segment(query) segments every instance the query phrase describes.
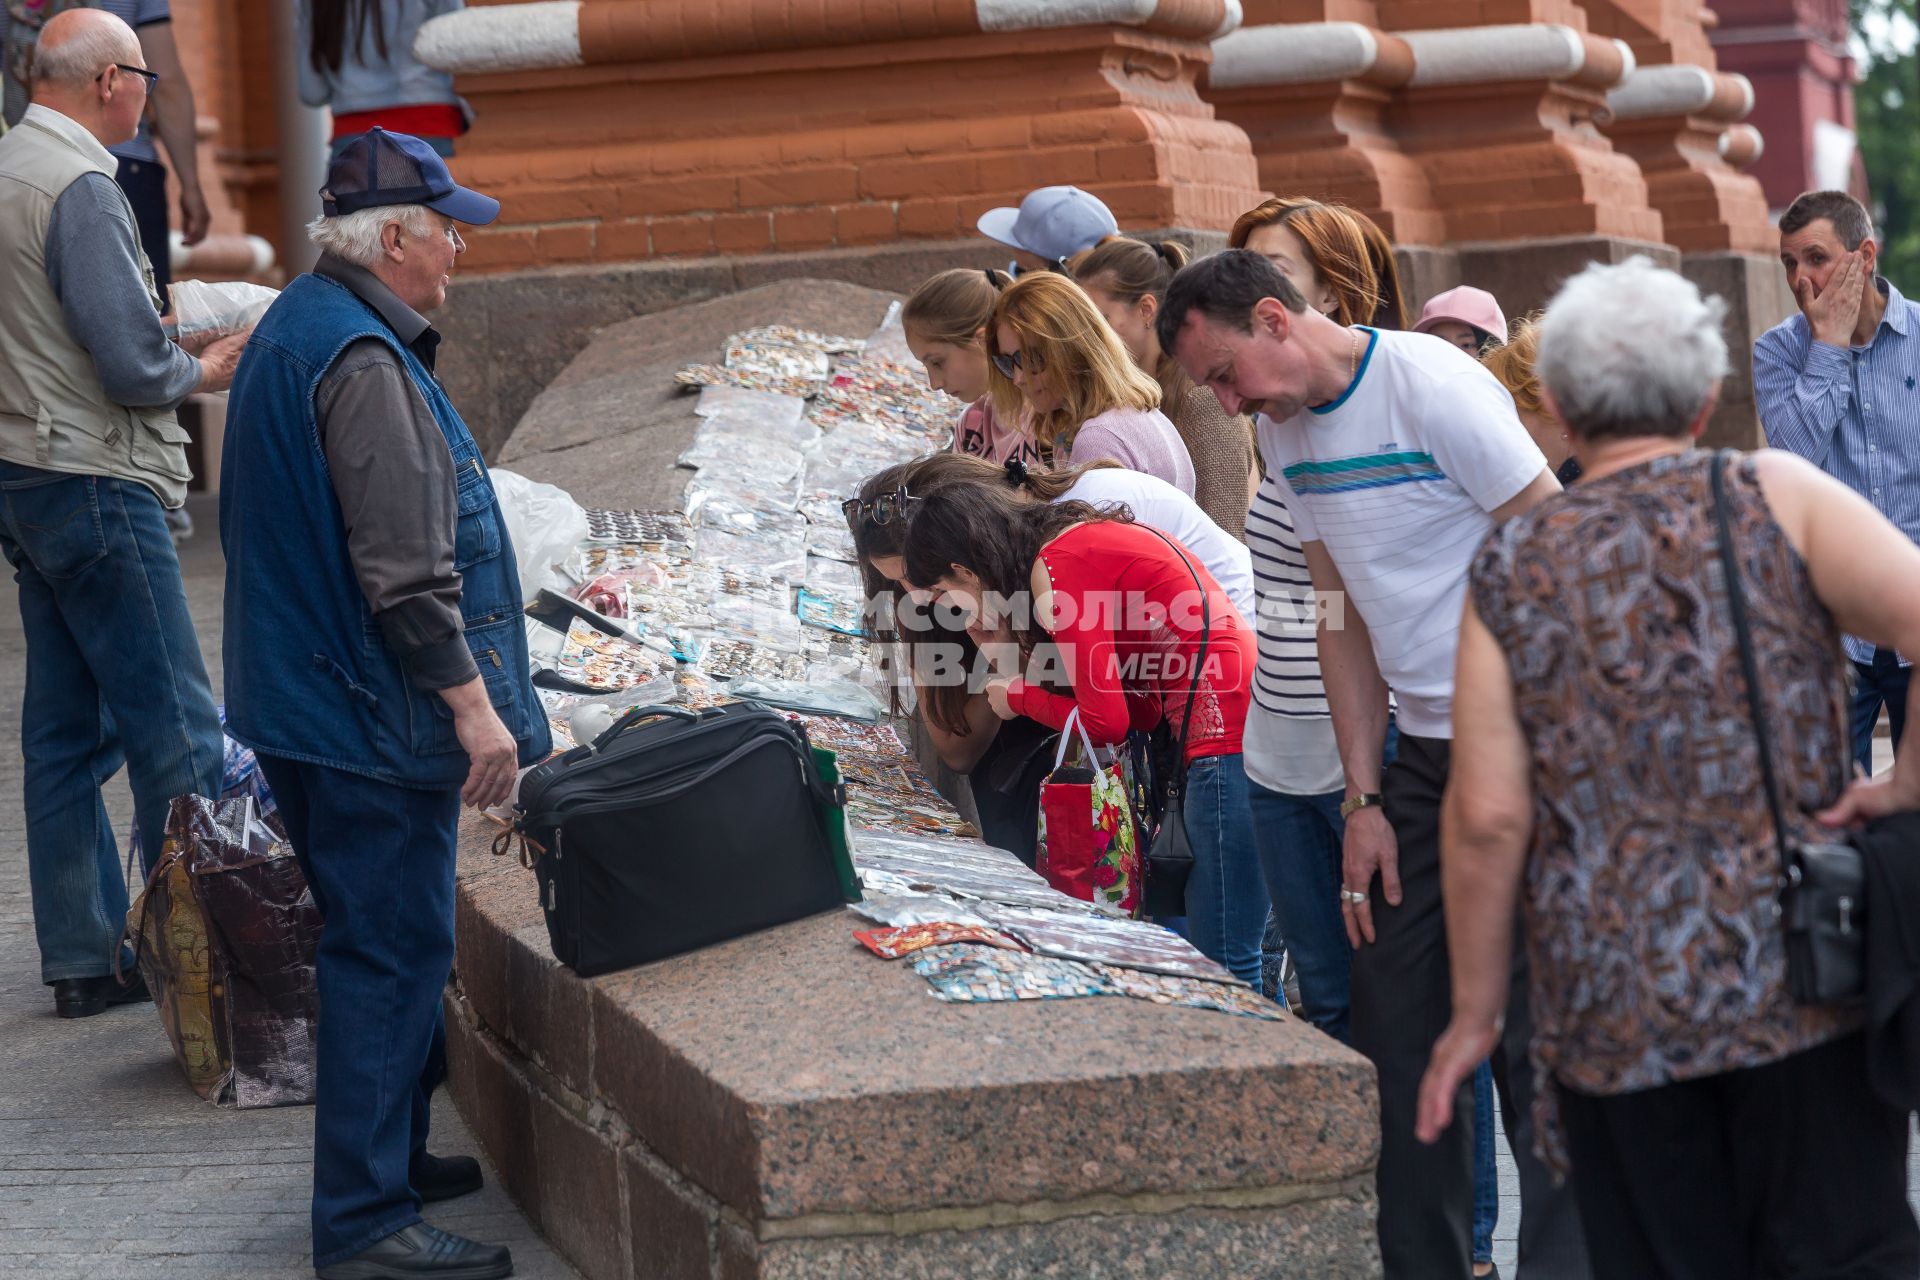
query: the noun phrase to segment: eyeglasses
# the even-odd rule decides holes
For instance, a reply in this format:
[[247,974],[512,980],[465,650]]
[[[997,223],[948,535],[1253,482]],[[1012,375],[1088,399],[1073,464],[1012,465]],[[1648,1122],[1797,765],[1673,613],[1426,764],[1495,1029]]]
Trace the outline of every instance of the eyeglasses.
[[[118,70],[140,78],[144,81],[146,90],[150,95],[161,78],[159,74],[146,69],[125,64],[113,64],[106,70]],[[108,71],[104,70],[95,78],[96,82],[104,78]]]
[[891,493],[883,494],[869,502],[856,497],[845,500],[842,504],[842,511],[850,527],[857,528],[863,522],[869,522],[877,527],[882,527],[896,520],[905,518],[907,504],[918,499],[903,486]]
[[991,352],[990,358],[994,366],[1002,375],[1010,380],[1014,378],[1016,371],[1024,370],[1036,373],[1040,372],[1042,367],[1040,359],[1035,355],[1024,350],[1010,353]]

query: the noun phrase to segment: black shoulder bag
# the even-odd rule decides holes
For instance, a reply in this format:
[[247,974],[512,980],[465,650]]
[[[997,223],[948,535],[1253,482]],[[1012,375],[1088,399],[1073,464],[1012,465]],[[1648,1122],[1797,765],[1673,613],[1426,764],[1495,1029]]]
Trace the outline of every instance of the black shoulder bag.
[[1778,846],[1781,875],[1778,900],[1785,938],[1787,983],[1794,1002],[1804,1005],[1850,1005],[1864,999],[1866,966],[1866,872],[1862,850],[1850,839],[1805,843],[1791,837],[1785,824],[1759,688],[1758,670],[1727,507],[1724,476],[1733,454],[1722,450],[1713,458],[1711,481],[1720,552],[1746,685],[1748,703],[1758,748],[1758,758]]
[[1185,916],[1185,891],[1195,860],[1184,825],[1183,798],[1186,770],[1185,745],[1210,639],[1210,604],[1205,588],[1186,553],[1160,530],[1142,525],[1161,537],[1188,568],[1201,599],[1203,630],[1159,825],[1147,854],[1142,909],[1147,916]]

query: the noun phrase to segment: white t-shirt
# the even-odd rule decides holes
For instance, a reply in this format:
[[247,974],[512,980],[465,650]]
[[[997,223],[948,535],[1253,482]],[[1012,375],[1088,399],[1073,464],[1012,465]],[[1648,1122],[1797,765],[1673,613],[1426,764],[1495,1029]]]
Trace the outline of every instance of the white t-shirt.
[[1489,513],[1518,495],[1547,465],[1541,452],[1518,419],[1510,395],[1476,360],[1431,334],[1362,330],[1371,335],[1354,382],[1336,401],[1277,422],[1261,416],[1258,428],[1263,457],[1302,542],[1321,541],[1345,582],[1347,601],[1368,627],[1378,667],[1397,699],[1399,728],[1412,736],[1449,739],[1455,658],[1469,563],[1493,525]]
[[1211,520],[1193,500],[1165,481],[1145,473],[1119,468],[1102,468],[1085,473],[1059,500],[1080,500],[1102,509],[1124,503],[1138,522],[1166,533],[1192,552],[1231,599],[1245,621],[1253,619],[1254,593],[1250,554],[1246,546]]
[[1267,475],[1259,487],[1245,525],[1258,603],[1257,632],[1258,658],[1243,739],[1243,760],[1248,779],[1268,790],[1296,796],[1325,794],[1343,789],[1344,777],[1318,659],[1312,588],[1302,548],[1276,478]]

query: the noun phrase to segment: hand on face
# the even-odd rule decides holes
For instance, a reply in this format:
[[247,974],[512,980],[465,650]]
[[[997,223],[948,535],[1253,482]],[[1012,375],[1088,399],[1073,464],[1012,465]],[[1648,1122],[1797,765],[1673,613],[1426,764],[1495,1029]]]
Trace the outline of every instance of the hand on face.
[[1823,286],[1818,286],[1810,274],[1800,274],[1795,283],[1796,301],[1805,315],[1816,340],[1843,348],[1850,345],[1866,287],[1867,273],[1862,253],[1853,250],[1839,258],[1826,278]]

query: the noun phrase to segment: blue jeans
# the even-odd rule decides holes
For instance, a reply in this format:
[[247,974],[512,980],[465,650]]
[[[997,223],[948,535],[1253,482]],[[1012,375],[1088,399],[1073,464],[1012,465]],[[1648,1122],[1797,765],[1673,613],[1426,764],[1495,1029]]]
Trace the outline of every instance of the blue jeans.
[[162,507],[152,490],[136,482],[52,472],[0,461],[0,552],[14,568],[27,651],[27,673],[22,712],[24,807],[33,908],[43,982],[108,975],[129,907],[124,875],[100,786],[126,763],[145,859],[158,859],[171,799],[184,794],[217,795],[223,760],[222,732]]
[[1911,667],[1900,667],[1894,650],[1876,647],[1872,663],[1852,663],[1856,678],[1852,715],[1853,752],[1859,766],[1868,773],[1872,772],[1873,734],[1883,703],[1888,711],[1892,744],[1897,750],[1903,734]]
[[1184,819],[1195,862],[1186,890],[1187,936],[1196,948],[1257,988],[1260,979],[1261,941],[1268,905],[1262,882],[1242,756],[1238,754],[1197,758],[1187,768],[1184,798]]
[[319,1001],[312,1218],[314,1265],[327,1267],[420,1220],[420,1203],[409,1174],[426,1147],[432,1091],[445,1076],[443,994],[454,955],[454,879],[458,790],[409,790],[329,767],[262,755],[258,759],[324,921],[316,959]]
[[1339,906],[1344,823],[1340,816],[1341,791],[1311,797],[1288,795],[1249,783],[1249,797],[1263,879],[1298,981],[1301,1017],[1343,1044],[1349,1036],[1350,973],[1352,953]]
[[1492,1262],[1493,1233],[1499,1223],[1499,1191],[1495,1154],[1494,1107],[1494,1083],[1491,1065],[1485,1062],[1476,1070],[1473,1081],[1474,1113],[1472,1259],[1476,1264]]

